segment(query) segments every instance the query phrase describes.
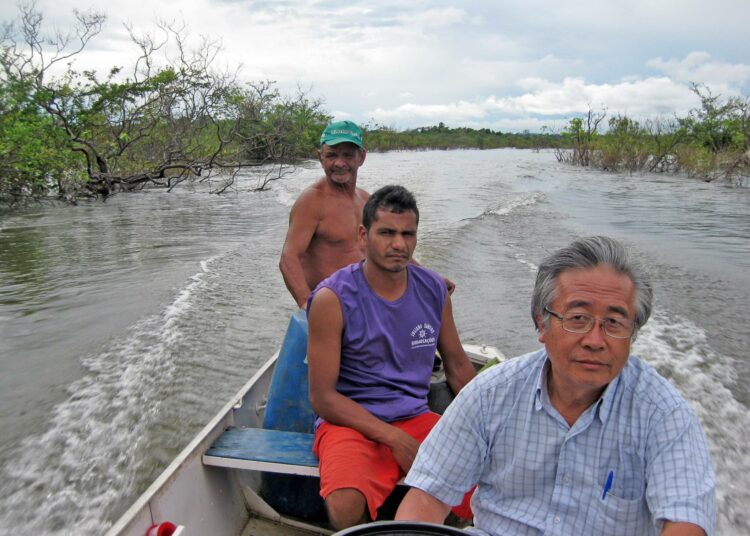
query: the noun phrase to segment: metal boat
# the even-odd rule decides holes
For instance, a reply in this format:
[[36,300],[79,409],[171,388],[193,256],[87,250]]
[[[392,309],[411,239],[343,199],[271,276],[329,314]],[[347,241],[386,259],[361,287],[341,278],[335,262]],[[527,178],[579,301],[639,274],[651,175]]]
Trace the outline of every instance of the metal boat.
[[[292,316],[283,345],[224,406],[110,529],[106,536],[143,536],[163,523],[172,523],[177,527],[173,536],[295,536],[333,533],[326,522],[321,500],[318,494],[317,462],[311,452],[313,417],[308,398],[306,352],[307,322],[303,312],[299,311]],[[504,361],[504,355],[494,347],[466,344],[464,348],[475,366],[480,367],[491,360]],[[434,375],[429,405],[438,411],[447,404],[444,377],[439,369]]]

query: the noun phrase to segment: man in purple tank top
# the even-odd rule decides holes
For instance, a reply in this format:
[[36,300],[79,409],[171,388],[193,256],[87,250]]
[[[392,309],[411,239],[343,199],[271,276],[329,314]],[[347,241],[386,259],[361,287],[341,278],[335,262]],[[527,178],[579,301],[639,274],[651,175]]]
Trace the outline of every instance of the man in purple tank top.
[[[440,350],[448,384],[455,394],[476,374],[462,347],[453,318],[451,302],[443,279],[434,272],[409,262],[417,242],[418,210],[413,195],[401,186],[386,186],[373,194],[365,204],[359,238],[366,254],[364,261],[347,266],[320,282],[308,300],[309,338],[308,347],[310,399],[317,416],[314,451],[320,462],[321,495],[325,500],[331,524],[339,530],[377,517],[377,510],[411,466],[419,446],[439,417],[428,409],[427,401],[435,351]],[[466,514],[466,508],[456,511]]]

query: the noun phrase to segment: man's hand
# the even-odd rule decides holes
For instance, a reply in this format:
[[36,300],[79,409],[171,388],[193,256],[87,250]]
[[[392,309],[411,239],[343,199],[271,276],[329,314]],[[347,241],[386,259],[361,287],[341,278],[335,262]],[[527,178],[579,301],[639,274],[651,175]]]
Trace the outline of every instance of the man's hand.
[[451,296],[454,291],[456,286],[454,282],[449,279],[444,277],[444,280],[446,284],[448,293]]
[[408,473],[415,458],[420,444],[413,438],[405,432],[393,426],[391,433],[385,444],[390,448],[398,464],[405,473]]
[[308,321],[308,363],[310,400],[314,411],[329,423],[354,429],[372,441],[385,445],[391,449],[399,466],[406,471],[411,467],[419,446],[416,440],[400,429],[379,419],[355,401],[339,393],[336,388],[340,370],[341,339],[343,328],[343,316],[340,303],[336,294],[330,288],[322,288],[315,295],[311,303]]

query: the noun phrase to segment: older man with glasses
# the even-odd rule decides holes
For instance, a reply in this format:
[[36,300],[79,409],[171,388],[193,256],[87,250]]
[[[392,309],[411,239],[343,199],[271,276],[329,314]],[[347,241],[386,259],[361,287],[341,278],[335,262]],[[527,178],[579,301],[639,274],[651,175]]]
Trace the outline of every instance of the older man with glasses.
[[442,522],[452,504],[456,504],[467,490],[478,484],[472,503],[474,526],[468,532],[480,535],[589,535],[689,535],[714,534],[716,521],[715,478],[706,442],[698,420],[677,390],[651,367],[630,353],[632,340],[651,314],[652,290],[645,276],[620,243],[608,237],[583,238],[552,254],[539,267],[531,305],[532,316],[544,349],[491,368],[465,387],[421,447],[405,482],[413,487],[398,510],[397,518]]

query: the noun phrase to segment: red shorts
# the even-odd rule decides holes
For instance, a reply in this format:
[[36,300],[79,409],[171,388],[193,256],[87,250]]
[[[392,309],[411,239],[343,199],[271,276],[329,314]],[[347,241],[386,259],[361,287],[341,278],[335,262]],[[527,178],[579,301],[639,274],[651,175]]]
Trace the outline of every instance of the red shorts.
[[[396,461],[390,448],[370,440],[354,429],[338,426],[325,422],[316,430],[313,453],[318,457],[321,483],[321,496],[325,499],[329,494],[338,489],[351,488],[358,490],[364,495],[371,520],[377,519],[377,510],[405,475]],[[438,414],[428,412],[409,419],[389,423],[402,430],[421,443],[440,418]],[[455,514],[469,520],[472,516],[469,506],[470,491],[464,498],[463,503],[453,509]]]

